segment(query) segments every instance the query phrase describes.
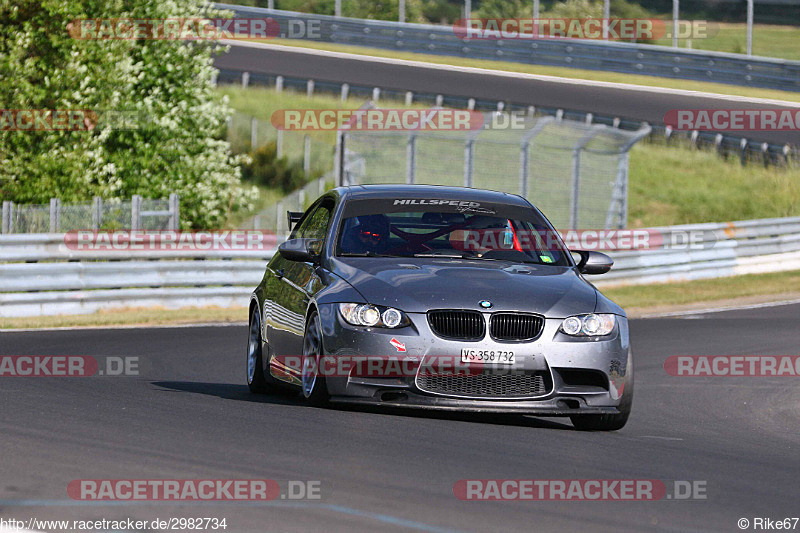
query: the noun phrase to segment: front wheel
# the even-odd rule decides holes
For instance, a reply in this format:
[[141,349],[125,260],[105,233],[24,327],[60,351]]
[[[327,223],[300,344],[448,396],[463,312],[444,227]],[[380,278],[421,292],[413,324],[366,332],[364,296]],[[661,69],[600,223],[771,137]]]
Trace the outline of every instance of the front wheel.
[[623,399],[618,408],[619,413],[612,415],[572,415],[570,418],[574,427],[579,430],[584,431],[613,431],[621,429],[625,426],[631,413],[633,393],[633,381],[632,375],[626,387]]
[[260,314],[257,307],[253,309],[250,317],[247,353],[247,383],[251,392],[256,393],[266,393],[272,391],[263,372],[263,346],[261,333]]
[[303,342],[303,359],[301,377],[303,394],[308,404],[314,406],[322,406],[327,404],[329,397],[325,377],[320,372],[320,364],[323,353],[322,330],[319,315],[314,311],[307,322]]

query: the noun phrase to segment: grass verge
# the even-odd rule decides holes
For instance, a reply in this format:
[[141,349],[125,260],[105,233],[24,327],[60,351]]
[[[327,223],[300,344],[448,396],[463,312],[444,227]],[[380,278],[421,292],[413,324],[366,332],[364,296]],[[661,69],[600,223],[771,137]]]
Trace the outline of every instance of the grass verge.
[[[800,49],[797,45],[798,28],[794,26],[756,24],[753,28],[753,55],[758,56],[794,60],[800,60]],[[691,40],[691,47],[695,49],[742,54],[746,53],[746,23],[716,23],[712,22],[708,37]],[[656,41],[655,45],[672,46],[672,38],[663,38]],[[678,39],[679,48],[686,48],[688,44],[686,39]],[[670,20],[666,24],[667,31],[671,33],[673,27]]]
[[366,47],[285,39],[266,40],[267,44],[277,44],[296,47],[407,60],[420,61],[430,63],[506,71],[596,81],[623,83],[663,88],[689,90],[747,97],[774,99],[795,102],[800,102],[800,93],[775,89],[766,89],[725,84],[651,76],[550,66],[491,60],[477,60],[452,56],[443,56],[410,52],[403,52]]
[[[778,273],[747,275],[733,277],[664,284],[642,285],[604,289],[603,293],[623,307],[633,317],[651,313],[688,309],[702,303],[706,306],[721,305],[731,305],[796,298],[800,298],[800,270]],[[247,321],[247,309],[243,307],[226,309],[213,307],[170,310],[159,308],[141,308],[106,311],[84,315],[66,315],[0,319],[0,330],[22,328],[26,329],[70,327],[149,326],[201,323],[238,323]]]
[[17,318],[0,318],[0,329],[25,329],[73,327],[135,326],[176,325],[183,324],[206,323],[227,323],[246,322],[248,318],[246,307],[227,308],[211,307],[187,308],[176,310],[161,308],[126,308],[115,310],[102,311],[90,314],[25,317]]
[[793,297],[800,297],[800,270],[774,273],[758,274],[682,282],[646,285],[639,285],[601,289],[604,294],[633,314],[641,314],[645,312],[674,308],[689,307],[693,304],[714,302],[735,305],[738,300],[753,298],[776,301]]

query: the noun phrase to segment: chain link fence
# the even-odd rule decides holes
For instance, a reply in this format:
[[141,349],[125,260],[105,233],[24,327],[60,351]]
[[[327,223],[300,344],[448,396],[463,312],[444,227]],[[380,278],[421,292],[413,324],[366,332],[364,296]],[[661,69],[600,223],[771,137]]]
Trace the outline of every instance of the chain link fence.
[[270,143],[275,143],[277,157],[285,157],[290,161],[303,161],[303,167],[307,174],[325,172],[333,168],[334,154],[335,134],[331,132],[320,132],[281,130],[275,128],[270,121],[260,119],[244,113],[237,112],[232,114],[228,122],[227,139],[234,153],[252,153],[264,147]]
[[520,194],[539,207],[557,228],[623,228],[627,225],[628,151],[637,141],[649,134],[650,126],[644,126],[635,132],[602,125],[585,123],[556,117],[525,117],[515,122],[515,127],[494,129],[491,125],[509,120],[498,120],[502,113],[485,114],[483,128],[468,133],[433,131],[398,132],[349,131],[340,133],[338,148],[341,158],[336,170],[336,183],[341,185],[402,183],[432,184],[481,188]]
[[145,199],[135,194],[129,201],[107,200],[97,197],[93,198],[92,203],[76,204],[62,203],[60,199],[52,198],[49,204],[16,204],[10,201],[4,201],[2,205],[2,233],[57,233],[78,230],[115,230],[122,229],[145,230],[178,230],[180,226],[179,199],[178,194],[171,194],[168,199]]

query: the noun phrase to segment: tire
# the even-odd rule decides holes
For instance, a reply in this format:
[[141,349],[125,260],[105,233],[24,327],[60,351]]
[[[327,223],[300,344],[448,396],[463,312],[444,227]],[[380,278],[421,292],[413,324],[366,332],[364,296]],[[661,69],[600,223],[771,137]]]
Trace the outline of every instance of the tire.
[[626,424],[631,413],[633,393],[633,381],[631,378],[626,387],[625,396],[618,409],[620,413],[612,415],[571,415],[570,419],[573,425],[577,430],[584,431],[615,431],[623,428]]
[[319,374],[320,359],[324,353],[322,339],[322,330],[318,312],[313,312],[307,322],[303,342],[303,366],[301,372],[302,393],[308,405],[319,407],[327,405],[330,396],[328,392],[325,377]]
[[260,315],[258,307],[253,309],[250,318],[249,327],[246,368],[246,375],[248,387],[252,393],[267,393],[272,392],[272,388],[265,377],[263,367],[263,345],[261,333]]

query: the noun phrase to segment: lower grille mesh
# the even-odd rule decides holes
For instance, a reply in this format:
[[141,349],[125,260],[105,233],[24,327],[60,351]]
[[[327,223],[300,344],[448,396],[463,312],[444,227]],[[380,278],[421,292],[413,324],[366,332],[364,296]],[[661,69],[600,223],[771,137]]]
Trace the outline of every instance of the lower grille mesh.
[[420,374],[417,378],[417,385],[419,389],[428,392],[480,398],[516,398],[540,396],[549,392],[552,388],[549,375],[545,372],[528,372],[498,373],[485,372],[475,375],[452,375]]

